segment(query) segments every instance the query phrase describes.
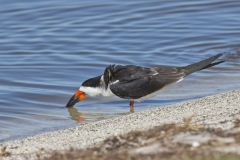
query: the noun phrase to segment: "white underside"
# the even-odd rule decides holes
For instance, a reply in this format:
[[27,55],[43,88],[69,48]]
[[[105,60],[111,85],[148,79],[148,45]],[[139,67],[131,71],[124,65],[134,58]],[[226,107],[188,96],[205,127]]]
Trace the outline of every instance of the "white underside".
[[[140,102],[153,97],[157,95],[158,94],[160,93],[158,92],[164,91],[162,90],[168,88],[169,85],[172,85],[170,84],[166,86],[157,91],[147,95],[138,99],[135,100],[139,102]],[[178,81],[174,82],[177,83],[181,82],[184,78],[179,79]]]

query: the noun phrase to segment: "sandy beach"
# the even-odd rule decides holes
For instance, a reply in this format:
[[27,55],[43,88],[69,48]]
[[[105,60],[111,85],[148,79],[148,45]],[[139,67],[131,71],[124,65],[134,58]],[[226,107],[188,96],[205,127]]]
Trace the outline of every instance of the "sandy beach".
[[26,159],[26,157],[34,159],[36,153],[41,152],[43,155],[45,151],[62,150],[73,148],[84,148],[93,146],[114,135],[125,134],[131,131],[141,130],[145,130],[168,123],[182,123],[183,119],[189,117],[193,116],[192,123],[201,124],[210,127],[226,129],[230,129],[233,125],[234,120],[240,117],[240,91],[230,91],[228,92],[209,96],[194,100],[166,106],[163,106],[137,113],[133,113],[128,115],[125,115],[114,118],[91,123],[76,127],[58,131],[50,132],[18,140],[5,142],[0,145],[5,146],[7,151],[12,154],[6,157],[2,157],[2,159]]

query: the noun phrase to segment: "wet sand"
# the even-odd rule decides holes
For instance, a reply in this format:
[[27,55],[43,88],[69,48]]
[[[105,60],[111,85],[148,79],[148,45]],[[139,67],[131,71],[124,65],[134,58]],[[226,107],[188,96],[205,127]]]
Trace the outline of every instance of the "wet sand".
[[168,123],[182,123],[182,120],[187,117],[193,116],[192,122],[196,124],[202,124],[209,127],[228,129],[234,126],[233,122],[240,116],[240,91],[233,91],[216,95],[215,95],[173,105],[159,107],[138,113],[135,113],[101,121],[92,123],[77,127],[38,135],[19,140],[6,142],[1,145],[7,147],[6,151],[11,153],[11,156],[2,159],[23,159],[30,156],[33,160],[36,153],[45,153],[45,151],[62,150],[73,148],[81,148],[94,146],[109,137],[114,135],[125,134],[131,131],[142,130],[146,130],[153,127]]

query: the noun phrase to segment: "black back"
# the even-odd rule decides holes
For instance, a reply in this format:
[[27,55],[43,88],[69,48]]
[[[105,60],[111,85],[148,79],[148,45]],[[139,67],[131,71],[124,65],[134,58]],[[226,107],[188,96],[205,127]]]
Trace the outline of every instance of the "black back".
[[125,66],[115,65],[113,66],[108,66],[112,68],[111,69],[112,73],[111,72],[112,77],[110,78],[112,83],[113,82],[118,80],[119,82],[112,84],[110,82],[110,88],[113,93],[118,96],[122,98],[131,99],[137,99],[145,96],[159,90],[160,89],[169,84],[175,82],[184,77],[184,72],[180,68],[174,67],[162,66],[151,68],[136,66],[131,65]]

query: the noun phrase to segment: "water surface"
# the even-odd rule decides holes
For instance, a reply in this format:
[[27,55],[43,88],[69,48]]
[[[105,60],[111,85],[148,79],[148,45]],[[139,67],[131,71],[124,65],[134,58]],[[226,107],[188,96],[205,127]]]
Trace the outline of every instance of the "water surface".
[[64,107],[69,98],[85,79],[101,74],[105,67],[109,64],[133,64],[146,66],[163,65],[186,65],[222,52],[227,62],[218,66],[192,75],[177,85],[173,86],[152,99],[136,104],[136,112],[156,106],[172,103],[239,88],[240,72],[240,1],[232,0],[215,0],[189,1],[141,0],[136,1],[132,0],[123,1],[111,0],[94,0],[88,1],[68,0],[37,1],[25,0],[21,1],[13,0],[3,0],[0,9],[0,102],[0,141],[22,137],[46,131],[78,125],[84,122],[89,122],[129,113],[128,101],[102,102],[96,102],[88,101],[80,103],[73,109],[69,111]]

